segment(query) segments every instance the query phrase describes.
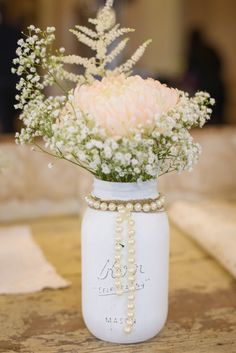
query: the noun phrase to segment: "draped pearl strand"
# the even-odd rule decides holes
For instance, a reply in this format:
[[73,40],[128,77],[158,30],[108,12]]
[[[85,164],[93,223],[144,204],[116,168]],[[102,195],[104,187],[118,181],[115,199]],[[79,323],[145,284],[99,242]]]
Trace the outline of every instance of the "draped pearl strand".
[[89,207],[93,208],[97,210],[118,212],[115,223],[115,232],[114,257],[115,261],[114,263],[115,285],[116,293],[119,297],[124,294],[122,282],[122,257],[125,239],[124,236],[125,225],[127,224],[127,280],[128,285],[127,308],[127,315],[124,328],[124,332],[127,334],[131,334],[135,321],[135,305],[136,283],[136,262],[135,239],[135,222],[132,215],[133,212],[142,212],[146,213],[163,211],[164,204],[165,200],[163,196],[160,195],[154,199],[124,201],[118,200],[105,201],[98,198],[93,195],[89,195],[85,199]]
[[126,323],[124,329],[125,333],[131,333],[134,324],[135,308],[135,274],[136,270],[135,261],[135,222],[132,217],[132,215],[128,207],[122,206],[118,211],[118,215],[116,218],[115,241],[115,281],[116,295],[123,295],[122,282],[122,275],[121,271],[122,265],[122,251],[123,247],[122,243],[123,239],[121,235],[123,234],[124,229],[122,226],[126,220],[128,228],[128,239],[127,243],[128,261],[127,265],[128,285],[128,297],[127,314]]

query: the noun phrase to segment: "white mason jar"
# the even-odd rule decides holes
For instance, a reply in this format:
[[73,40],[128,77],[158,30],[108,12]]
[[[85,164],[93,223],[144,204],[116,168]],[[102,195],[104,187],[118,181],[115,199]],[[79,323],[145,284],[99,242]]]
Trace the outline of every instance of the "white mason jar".
[[[104,211],[88,208],[85,213],[82,224],[82,307],[83,317],[87,327],[92,334],[98,338],[109,342],[120,343],[135,343],[147,340],[155,336],[163,327],[167,318],[168,306],[168,276],[169,254],[169,230],[166,212],[146,213],[141,212],[131,213],[135,223],[135,239],[136,281],[135,304],[135,323],[130,334],[124,332],[127,310],[127,293],[117,296],[114,284],[114,262],[115,228],[117,212]],[[158,196],[156,180],[139,183],[120,183],[108,182],[95,179],[93,187],[93,195],[104,200],[136,200],[154,198]],[[125,256],[123,262],[123,282],[127,280]]]

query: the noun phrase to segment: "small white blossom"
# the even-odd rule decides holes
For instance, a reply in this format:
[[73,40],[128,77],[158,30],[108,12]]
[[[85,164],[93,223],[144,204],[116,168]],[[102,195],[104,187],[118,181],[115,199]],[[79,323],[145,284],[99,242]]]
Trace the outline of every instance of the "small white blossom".
[[48,34],[54,33],[55,31],[55,27],[47,27],[46,31],[47,31]]
[[108,165],[106,164],[102,164],[102,173],[106,174],[110,174],[110,170],[111,171]]

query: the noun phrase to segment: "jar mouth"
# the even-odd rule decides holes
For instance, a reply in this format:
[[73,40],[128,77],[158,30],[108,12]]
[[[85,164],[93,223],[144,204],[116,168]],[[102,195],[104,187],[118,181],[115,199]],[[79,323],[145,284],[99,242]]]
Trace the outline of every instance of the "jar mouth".
[[148,181],[142,182],[121,183],[117,182],[111,182],[105,181],[95,178],[93,185],[93,195],[102,199],[110,200],[114,199],[119,200],[128,200],[137,199],[154,198],[158,195],[157,188],[157,178]]
[[157,182],[157,178],[154,178],[146,181],[130,182],[113,182],[107,181],[100,179],[99,179],[95,177],[94,180],[94,185],[95,183],[99,184],[98,183],[102,186],[102,185],[106,186],[107,185],[120,186],[125,185],[123,186],[143,185],[147,185],[156,184]]

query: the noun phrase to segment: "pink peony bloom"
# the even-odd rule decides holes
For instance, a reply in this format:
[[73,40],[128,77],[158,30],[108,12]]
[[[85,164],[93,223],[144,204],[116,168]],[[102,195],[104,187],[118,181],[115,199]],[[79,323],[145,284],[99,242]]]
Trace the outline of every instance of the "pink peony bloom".
[[100,127],[104,128],[108,136],[116,138],[129,135],[135,129],[144,128],[148,129],[155,124],[155,116],[163,114],[172,108],[177,104],[179,98],[178,91],[161,84],[160,82],[152,79],[143,79],[139,76],[132,76],[127,78],[125,75],[118,75],[120,76],[104,78],[100,81],[95,81],[90,85],[83,85],[76,88],[74,94],[74,103],[75,107],[90,115]]

